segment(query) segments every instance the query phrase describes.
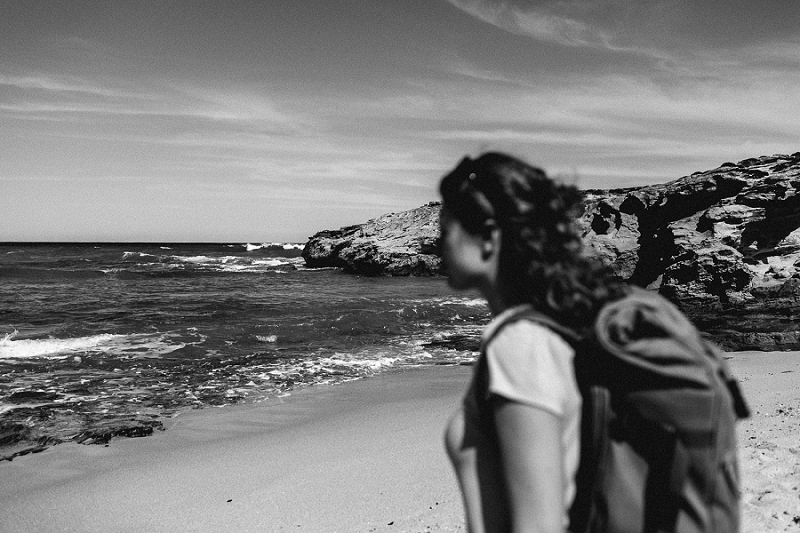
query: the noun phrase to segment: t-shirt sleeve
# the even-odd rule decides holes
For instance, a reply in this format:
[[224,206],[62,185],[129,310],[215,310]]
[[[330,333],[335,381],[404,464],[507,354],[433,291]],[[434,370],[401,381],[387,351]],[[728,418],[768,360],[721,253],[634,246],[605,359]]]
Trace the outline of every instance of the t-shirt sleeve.
[[562,337],[542,325],[526,320],[521,320],[505,326],[494,338],[487,347],[486,353],[489,375],[489,392],[510,400],[540,408],[559,416],[563,416],[568,408],[569,396],[574,389],[573,349]]

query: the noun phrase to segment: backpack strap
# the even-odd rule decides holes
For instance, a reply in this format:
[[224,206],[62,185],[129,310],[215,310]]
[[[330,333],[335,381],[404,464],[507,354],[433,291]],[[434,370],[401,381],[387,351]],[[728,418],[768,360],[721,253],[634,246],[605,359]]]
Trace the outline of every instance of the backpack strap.
[[519,307],[516,311],[508,316],[501,324],[497,325],[493,331],[491,336],[484,341],[484,345],[488,345],[495,336],[506,326],[514,322],[525,319],[538,323],[550,329],[565,339],[570,345],[574,346],[580,339],[577,333],[567,327],[560,324],[548,316],[536,310],[531,305],[525,305]]
[[610,392],[607,388],[600,386],[593,386],[582,392],[583,404],[581,426],[581,454],[575,480],[577,490],[569,512],[569,533],[589,533],[591,529],[604,521],[603,511],[594,503],[601,499],[597,496],[601,491],[607,463],[604,459],[608,454],[609,439],[609,424],[613,415]]
[[728,364],[719,348],[710,343],[706,343],[706,349],[708,356],[717,361],[719,366],[719,372],[722,379],[725,383],[731,395],[735,412],[739,419],[749,418],[751,413],[740,387],[738,381],[733,375]]
[[478,359],[475,374],[476,393],[478,397],[478,412],[480,423],[493,445],[497,444],[496,428],[493,409],[489,401],[484,401],[488,398],[489,382],[488,360],[486,353],[486,348],[501,330],[510,324],[522,320],[530,320],[546,327],[561,336],[574,348],[578,340],[578,335],[545,315],[537,311],[531,306],[520,306],[516,311],[505,317],[503,321],[495,326],[490,336],[483,340],[481,347],[481,353]]

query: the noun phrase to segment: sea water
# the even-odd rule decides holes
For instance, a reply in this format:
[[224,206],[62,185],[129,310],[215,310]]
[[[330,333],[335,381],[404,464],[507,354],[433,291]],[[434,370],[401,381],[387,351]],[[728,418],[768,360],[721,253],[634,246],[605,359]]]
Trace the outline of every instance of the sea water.
[[277,243],[235,244],[0,244],[0,457],[64,441],[103,442],[116,435],[143,436],[184,410],[259,400],[289,394],[299,387],[331,385],[402,367],[470,363],[476,355],[480,329],[490,316],[484,303],[474,295],[453,294],[442,277],[360,277],[332,269],[307,269],[300,255],[303,245]]

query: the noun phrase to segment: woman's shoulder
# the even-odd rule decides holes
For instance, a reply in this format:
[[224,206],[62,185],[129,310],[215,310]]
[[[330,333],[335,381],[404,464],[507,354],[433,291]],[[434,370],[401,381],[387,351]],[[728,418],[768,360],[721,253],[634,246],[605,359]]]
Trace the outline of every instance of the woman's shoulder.
[[571,346],[557,333],[546,326],[532,319],[521,319],[508,323],[499,330],[487,347],[485,353],[488,376],[488,391],[511,400],[543,408],[560,416],[571,410],[577,396],[573,366],[574,352]]
[[499,326],[493,335],[492,344],[500,343],[514,345],[514,344],[525,345],[532,344],[542,346],[548,346],[552,343],[555,346],[571,349],[569,344],[562,335],[542,321],[537,319],[534,315],[524,315],[524,314]]

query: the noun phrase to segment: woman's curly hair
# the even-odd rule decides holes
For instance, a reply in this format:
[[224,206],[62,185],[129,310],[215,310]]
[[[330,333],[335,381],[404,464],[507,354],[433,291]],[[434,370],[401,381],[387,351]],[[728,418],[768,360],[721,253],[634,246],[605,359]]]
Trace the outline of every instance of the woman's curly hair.
[[489,152],[475,159],[464,158],[456,168],[441,180],[440,189],[444,207],[471,233],[480,233],[489,219],[495,220],[502,233],[499,270],[504,300],[510,305],[529,303],[562,325],[581,331],[590,326],[600,306],[617,293],[617,287],[607,269],[583,255],[581,238],[573,222],[582,198],[576,187],[559,184],[547,177],[544,171],[506,154]]

